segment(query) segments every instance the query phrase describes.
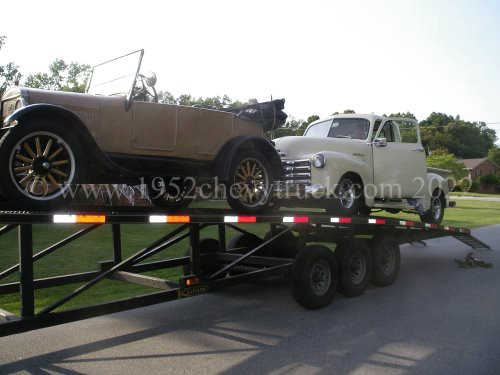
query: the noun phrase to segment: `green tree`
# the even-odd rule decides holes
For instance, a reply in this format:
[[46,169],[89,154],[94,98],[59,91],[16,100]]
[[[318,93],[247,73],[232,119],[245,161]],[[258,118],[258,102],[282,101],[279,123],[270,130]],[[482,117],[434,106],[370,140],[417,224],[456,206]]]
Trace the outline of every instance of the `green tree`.
[[488,151],[488,156],[487,154],[488,159],[489,159],[499,165],[500,165],[500,148],[495,146]]
[[428,118],[420,122],[422,142],[425,147],[430,150],[445,149],[450,153],[460,158],[477,158],[486,156],[489,149],[493,147],[496,137],[495,131],[488,128],[484,122],[470,122],[461,120],[458,114],[455,118],[442,113],[437,113],[433,112]]
[[[10,86],[18,84],[18,83],[22,76],[17,65],[10,61],[7,65],[0,65],[0,97],[2,96],[6,89]],[[0,51],[5,42],[6,36],[0,36]]]
[[412,113],[408,111],[404,113],[402,112],[392,113],[388,116],[383,115],[385,116],[383,117],[401,118],[409,118],[416,119],[415,115]]
[[428,156],[427,161],[427,166],[437,168],[446,169],[451,171],[451,175],[457,182],[463,178],[468,174],[463,163],[458,161],[456,157],[445,150],[441,149],[432,152],[432,154]]
[[68,64],[62,59],[56,59],[49,67],[49,73],[42,73],[30,74],[26,79],[25,86],[50,90],[73,92],[85,92],[86,85],[92,68],[89,65],[72,62]]

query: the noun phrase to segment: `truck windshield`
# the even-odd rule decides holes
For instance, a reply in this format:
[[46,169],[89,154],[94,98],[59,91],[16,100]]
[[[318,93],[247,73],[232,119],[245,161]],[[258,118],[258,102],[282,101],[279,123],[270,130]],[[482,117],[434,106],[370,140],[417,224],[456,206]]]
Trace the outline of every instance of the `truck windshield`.
[[332,121],[330,118],[329,120],[323,121],[310,126],[307,130],[307,131],[304,135],[304,136],[311,137],[317,137],[326,138],[330,129],[330,126]]
[[337,118],[333,120],[332,125],[327,137],[336,138],[362,139],[363,140],[367,138],[370,126],[370,122],[366,119],[358,118]]
[[143,53],[142,49],[114,59],[95,66],[93,67],[91,77],[87,89],[87,93],[101,95],[127,95],[133,86],[135,81],[135,78],[141,63]]

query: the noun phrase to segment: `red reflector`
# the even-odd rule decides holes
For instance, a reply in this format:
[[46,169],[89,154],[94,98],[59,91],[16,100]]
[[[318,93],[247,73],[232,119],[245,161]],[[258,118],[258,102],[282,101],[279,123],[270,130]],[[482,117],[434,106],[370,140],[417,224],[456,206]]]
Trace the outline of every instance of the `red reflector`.
[[297,223],[306,223],[310,220],[309,219],[308,217],[294,217],[294,221],[292,222]]
[[238,216],[238,223],[255,223],[256,221],[256,217],[254,216]]
[[351,223],[352,219],[348,217],[343,217],[339,218],[339,223]]

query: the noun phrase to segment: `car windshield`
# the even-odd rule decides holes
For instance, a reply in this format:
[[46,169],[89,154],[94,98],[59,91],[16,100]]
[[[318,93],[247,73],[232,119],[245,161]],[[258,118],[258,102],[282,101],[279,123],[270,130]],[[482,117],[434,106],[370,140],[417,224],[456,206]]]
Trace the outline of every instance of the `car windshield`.
[[358,118],[337,118],[333,120],[332,125],[327,137],[336,138],[363,139],[367,138],[370,126],[370,122],[366,119]]
[[133,86],[135,82],[136,75],[140,68],[143,54],[143,50],[139,50],[131,53],[100,64],[93,67],[91,77],[87,89],[87,93],[101,95],[127,95]]
[[304,135],[304,136],[309,137],[323,137],[327,138],[328,134],[332,120],[330,118],[329,120],[323,121],[310,126],[307,130],[307,131]]

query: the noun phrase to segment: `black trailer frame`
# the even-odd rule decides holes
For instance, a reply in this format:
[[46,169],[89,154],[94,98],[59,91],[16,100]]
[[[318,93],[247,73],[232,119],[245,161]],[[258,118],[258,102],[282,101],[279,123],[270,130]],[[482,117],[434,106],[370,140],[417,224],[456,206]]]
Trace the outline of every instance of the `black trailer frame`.
[[[316,212],[279,212],[256,216],[239,216],[227,210],[215,209],[191,210],[186,214],[131,212],[82,213],[78,212],[48,213],[0,211],[0,245],[2,235],[14,230],[18,232],[19,263],[0,272],[0,294],[19,293],[21,312],[19,317],[0,309],[0,337],[50,326],[202,294],[214,288],[238,283],[257,277],[289,274],[302,249],[308,250],[307,244],[322,242],[340,244],[356,236],[375,236],[381,233],[395,237],[399,244],[446,236],[452,236],[473,248],[490,249],[488,245],[473,237],[469,229],[450,227],[382,217],[338,217]],[[34,280],[33,264],[39,259],[86,235],[102,225],[111,225],[112,231],[113,260],[100,263],[100,270]],[[107,278],[159,288],[160,292],[79,308],[59,310],[65,303]],[[122,255],[122,224],[148,224],[152,223],[174,224],[165,235],[126,259]],[[66,238],[33,255],[33,224],[51,224],[56,226],[65,223],[81,224],[82,228]],[[81,286],[65,297],[35,313],[35,290],[45,288],[83,282]],[[265,238],[246,243],[244,249],[236,248],[226,249],[226,230],[231,227],[247,240],[257,238],[252,232],[253,223],[268,223],[271,229]],[[148,262],[143,261],[185,239],[189,239],[190,250],[187,256]],[[147,271],[169,268],[183,266],[185,275],[175,282],[141,274]],[[200,240],[200,231],[209,226],[217,226],[218,239]],[[1,283],[2,278],[19,273],[19,282]],[[290,239],[295,252],[279,253],[286,246],[290,247]]]

